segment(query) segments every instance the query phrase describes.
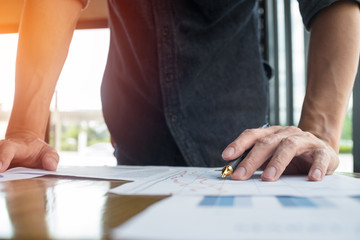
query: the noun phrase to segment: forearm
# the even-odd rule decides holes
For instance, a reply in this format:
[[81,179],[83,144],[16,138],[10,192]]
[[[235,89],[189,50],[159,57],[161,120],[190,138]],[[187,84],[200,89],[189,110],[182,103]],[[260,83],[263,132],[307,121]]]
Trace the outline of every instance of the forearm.
[[9,137],[19,134],[25,133],[43,139],[44,137],[49,112],[49,108],[56,83],[66,58],[69,46],[75,26],[80,14],[82,5],[79,0],[64,0],[56,1],[31,0],[25,2],[23,15],[19,31],[19,39],[16,66],[16,82],[14,103],[6,135]]
[[360,17],[359,8],[355,2],[347,1],[341,1],[321,11],[314,19],[311,26],[311,35],[309,48],[307,86],[299,127],[303,130],[308,131],[325,141],[329,143],[334,150],[338,151],[339,144],[344,118],[355,77],[358,65],[360,50]]

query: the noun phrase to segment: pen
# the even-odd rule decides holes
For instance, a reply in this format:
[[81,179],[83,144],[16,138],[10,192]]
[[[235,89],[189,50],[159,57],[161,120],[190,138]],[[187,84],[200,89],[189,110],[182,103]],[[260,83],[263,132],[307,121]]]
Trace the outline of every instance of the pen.
[[[231,161],[229,161],[228,165],[224,166],[222,170],[222,175],[221,173],[222,178],[224,178],[228,176],[233,173],[233,172],[244,158],[246,157],[253,147],[253,146],[247,150],[239,157]],[[266,128],[270,125],[267,123],[260,127],[262,128]]]

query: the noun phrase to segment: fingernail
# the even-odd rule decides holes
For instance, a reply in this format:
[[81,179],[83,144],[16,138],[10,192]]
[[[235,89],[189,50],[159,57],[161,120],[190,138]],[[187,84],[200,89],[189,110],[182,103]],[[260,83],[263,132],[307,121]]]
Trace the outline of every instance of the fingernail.
[[268,179],[272,179],[270,180],[274,179],[274,178],[276,174],[276,168],[272,166],[270,166],[266,168],[262,175],[262,177]]
[[47,169],[52,171],[56,170],[57,166],[57,161],[56,160],[51,158],[52,159],[48,159],[48,168],[50,169]]
[[320,170],[318,169],[317,169],[313,170],[313,172],[311,173],[311,177],[318,180],[321,179],[322,174]]
[[224,158],[228,158],[232,156],[235,152],[235,149],[232,147],[228,147],[223,151],[222,156]]
[[244,167],[240,167],[236,172],[236,175],[232,177],[234,177],[234,179],[243,180],[245,177],[246,173],[246,169]]
[[0,169],[1,169],[3,164],[2,163],[0,160]]

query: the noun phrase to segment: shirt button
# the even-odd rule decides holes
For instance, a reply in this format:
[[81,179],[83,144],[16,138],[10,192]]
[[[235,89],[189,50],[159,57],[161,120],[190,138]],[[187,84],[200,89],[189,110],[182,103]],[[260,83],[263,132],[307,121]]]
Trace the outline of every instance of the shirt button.
[[169,29],[166,25],[165,27],[164,25],[162,33],[164,37],[165,37],[169,35]]
[[176,122],[178,118],[177,115],[173,114],[172,116],[171,114],[171,120],[172,122]]
[[171,82],[173,79],[173,75],[171,74],[166,75],[166,79],[165,77],[166,82]]

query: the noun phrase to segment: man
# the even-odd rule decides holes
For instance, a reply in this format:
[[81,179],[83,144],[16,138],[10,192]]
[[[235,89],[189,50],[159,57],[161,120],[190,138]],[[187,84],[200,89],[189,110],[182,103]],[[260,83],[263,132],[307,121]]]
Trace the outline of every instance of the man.
[[[232,160],[254,145],[253,149],[235,171],[232,179],[247,180],[259,167],[265,167],[261,178],[266,181],[276,181],[282,173],[307,173],[310,180],[321,180],[325,174],[333,173],[339,162],[337,155],[342,125],[358,64],[360,49],[360,17],[358,4],[354,1],[299,1],[305,25],[311,32],[308,66],[308,83],[299,127],[274,126],[264,129],[257,129],[266,121],[267,103],[267,80],[259,49],[257,5],[255,0],[206,1],[202,0],[175,1],[159,0],[149,1],[109,0],[109,8],[111,36],[109,55],[102,86],[102,96],[104,116],[115,144],[115,154],[119,164],[209,166],[221,166],[221,150],[223,159]],[[56,169],[59,158],[56,152],[43,141],[50,103],[57,80],[66,57],[74,28],[86,1],[74,0],[48,1],[32,0],[26,1],[20,28],[16,72],[16,88],[14,104],[5,140],[0,144],[0,171],[4,171],[10,166],[38,167],[52,170]]]

